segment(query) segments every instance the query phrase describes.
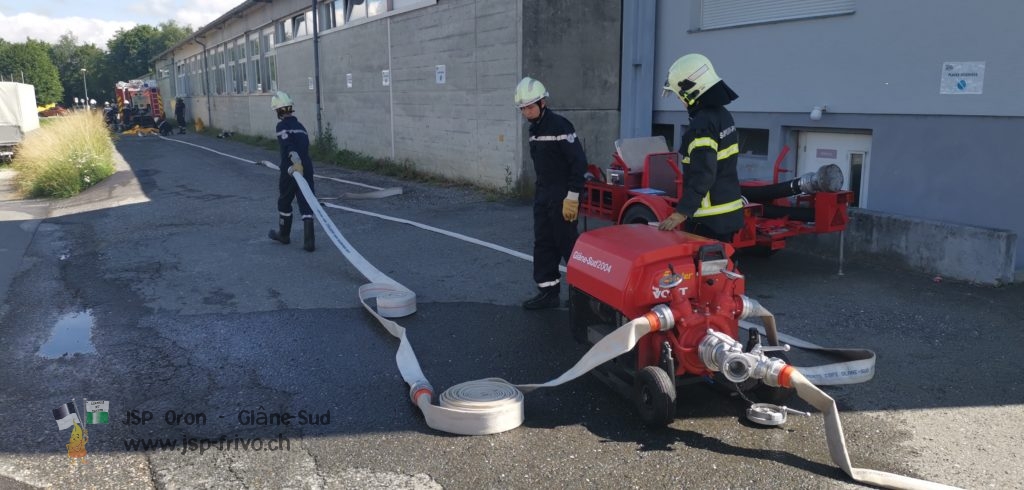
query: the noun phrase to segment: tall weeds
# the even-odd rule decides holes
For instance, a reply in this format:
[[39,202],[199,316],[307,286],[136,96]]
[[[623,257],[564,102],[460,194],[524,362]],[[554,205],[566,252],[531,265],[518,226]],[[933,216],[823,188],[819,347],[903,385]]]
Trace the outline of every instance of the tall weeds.
[[16,180],[20,192],[27,197],[45,197],[64,198],[73,196],[113,174],[113,146],[109,132],[103,121],[101,111],[79,112],[58,118],[27,134],[17,149],[12,168],[18,172]]

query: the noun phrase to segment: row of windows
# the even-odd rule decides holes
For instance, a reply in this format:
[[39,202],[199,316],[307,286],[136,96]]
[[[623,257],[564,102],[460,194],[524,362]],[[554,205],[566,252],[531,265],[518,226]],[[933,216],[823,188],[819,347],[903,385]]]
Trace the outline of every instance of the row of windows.
[[207,50],[205,62],[201,53],[178,63],[176,68],[177,96],[206,95],[206,81],[204,77],[204,65],[209,67],[210,92],[214,95],[260,93],[270,92],[277,89],[276,60],[273,27],[259,32],[251,33]]
[[[207,50],[205,63],[201,54],[178,62],[176,68],[177,96],[207,95],[203,67],[208,65],[209,89],[212,95],[265,93],[277,90],[276,56],[274,49],[276,44],[312,36],[312,9],[287,17],[258,32],[253,32]],[[387,12],[409,8],[436,4],[436,0],[329,0],[318,4],[319,31],[323,31],[343,26],[352,22],[383,15]]]

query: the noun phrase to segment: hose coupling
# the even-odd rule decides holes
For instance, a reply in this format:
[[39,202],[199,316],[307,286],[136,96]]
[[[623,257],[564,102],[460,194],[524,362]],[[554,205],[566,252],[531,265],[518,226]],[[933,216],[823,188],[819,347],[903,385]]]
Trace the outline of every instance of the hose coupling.
[[432,399],[435,393],[431,384],[425,380],[423,380],[413,384],[410,390],[410,397],[413,404],[417,406],[419,397],[425,394],[428,396],[428,401]]
[[763,353],[767,350],[788,350],[789,346],[764,348],[756,347],[750,352],[743,352],[741,344],[724,333],[710,330],[698,346],[699,357],[710,371],[721,372],[726,379],[735,383],[740,383],[752,378],[762,380],[767,385],[775,387],[788,387],[792,367],[788,366],[782,359],[768,357]]
[[675,326],[674,314],[669,306],[664,304],[657,304],[650,310],[657,318],[659,331],[665,331],[673,329]]

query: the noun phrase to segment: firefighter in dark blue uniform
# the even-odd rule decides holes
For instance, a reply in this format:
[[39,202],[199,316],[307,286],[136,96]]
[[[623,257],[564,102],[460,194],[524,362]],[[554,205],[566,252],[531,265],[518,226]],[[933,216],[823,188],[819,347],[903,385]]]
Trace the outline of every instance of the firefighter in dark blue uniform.
[[659,224],[660,230],[673,230],[683,223],[685,231],[728,243],[732,242],[734,234],[743,227],[743,201],[737,173],[738,137],[732,116],[724,106],[739,97],[716,74],[709,60],[701,54],[688,54],[678,59],[670,68],[664,90],[678,96],[688,110],[690,120],[680,148],[683,159],[684,185],[683,195],[674,212]]
[[539,81],[526,76],[516,87],[515,102],[529,123],[529,145],[536,176],[534,207],[534,227],[533,276],[539,291],[537,295],[523,303],[524,308],[532,310],[559,307],[560,277],[559,265],[562,260],[568,261],[578,236],[577,221],[579,206],[579,194],[583,191],[586,158],[573,126],[569,121],[546,107],[547,90]]
[[292,223],[292,201],[297,198],[303,224],[303,248],[310,252],[315,251],[315,243],[313,227],[313,213],[309,205],[291,174],[298,171],[304,178],[312,192],[314,188],[314,172],[313,163],[309,153],[309,140],[307,131],[294,115],[292,99],[285,93],[279,91],[272,97],[271,107],[275,110],[279,120],[276,127],[276,132],[280,153],[279,195],[277,206],[279,213],[279,230],[270,230],[269,237],[284,244],[290,243],[290,234]]

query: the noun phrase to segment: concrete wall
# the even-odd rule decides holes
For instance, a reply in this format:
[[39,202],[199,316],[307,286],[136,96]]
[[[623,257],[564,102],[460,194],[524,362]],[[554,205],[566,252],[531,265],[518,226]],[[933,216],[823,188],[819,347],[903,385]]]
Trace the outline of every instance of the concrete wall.
[[[397,12],[320,33],[321,119],[342,147],[365,154],[414,163],[421,170],[497,188],[532,187],[532,164],[526,151],[525,124],[512,102],[515,86],[521,77],[528,74],[545,82],[552,94],[551,107],[572,120],[592,160],[607,161],[619,132],[619,68],[621,20],[621,0],[590,0],[584,8],[574,0],[438,0],[436,5]],[[252,134],[272,135],[275,120],[269,112],[269,94],[210,96],[208,110],[205,96],[188,98],[189,118],[198,116],[220,128]],[[295,102],[297,115],[311,133],[316,133],[316,93],[309,88],[309,78],[314,76],[313,40],[309,37],[276,45],[276,57],[279,89],[288,92]],[[307,1],[289,0],[240,7],[240,14],[220,19],[198,39],[212,47],[247,33],[258,33],[261,28],[310,7]],[[187,42],[164,57],[182,59],[199,52],[198,43]],[[437,65],[445,65],[446,82],[436,83]],[[390,70],[390,86],[382,85],[383,70]]]
[[[585,146],[588,159],[592,163],[607,166],[614,151],[614,141],[619,138],[619,100],[622,17],[622,0],[588,0],[583,8],[578,0],[523,0],[523,36],[522,74],[540,80],[550,92],[549,105],[553,110],[567,117],[574,125]],[[528,151],[524,150],[525,165],[532,180],[532,164],[529,160]],[[503,95],[511,106],[512,90]]]
[[[924,220],[905,216],[855,209],[850,212],[850,221],[845,234],[843,245],[845,260],[869,260],[903,268],[910,268],[949,279],[963,280],[986,285],[1004,285],[1014,282],[1015,254],[1019,235],[1010,231],[930,220]],[[834,233],[826,235],[807,235],[789,240],[789,246],[833,257],[838,255],[840,234]]]

